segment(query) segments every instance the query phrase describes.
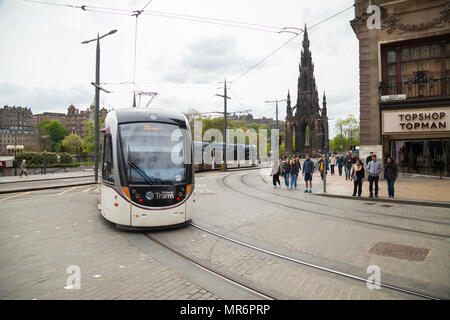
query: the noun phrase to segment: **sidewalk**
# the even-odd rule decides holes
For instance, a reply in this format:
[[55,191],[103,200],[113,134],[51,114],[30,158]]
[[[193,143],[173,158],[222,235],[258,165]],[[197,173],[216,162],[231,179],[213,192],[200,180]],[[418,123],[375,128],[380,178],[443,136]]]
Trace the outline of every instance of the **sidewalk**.
[[23,175],[22,177],[14,176],[0,177],[0,184],[15,183],[20,182],[37,181],[64,179],[72,178],[91,177],[95,176],[93,170],[87,171],[80,171],[72,172],[56,173],[40,174],[27,176]]
[[0,177],[0,194],[18,192],[25,192],[45,189],[69,187],[92,184],[95,183],[93,171],[88,171],[82,172],[71,172],[50,174],[42,175],[18,176]]
[[[401,173],[395,183],[395,200],[408,200],[434,202],[440,202],[450,204],[450,180],[431,177],[421,176],[414,177],[410,176],[402,176]],[[327,174],[327,195],[349,196],[351,197],[353,193],[353,181],[345,181],[345,176],[333,175]],[[387,184],[385,180],[379,180],[379,197],[389,199],[387,191]],[[362,197],[369,197],[369,182],[365,179],[363,184]],[[314,183],[321,183],[320,175],[316,173]],[[322,191],[317,194],[324,194]]]

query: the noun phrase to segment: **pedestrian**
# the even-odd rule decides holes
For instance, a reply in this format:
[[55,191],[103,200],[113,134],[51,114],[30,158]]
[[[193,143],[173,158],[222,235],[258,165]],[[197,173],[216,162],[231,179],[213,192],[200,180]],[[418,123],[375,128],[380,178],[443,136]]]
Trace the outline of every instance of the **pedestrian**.
[[21,178],[22,174],[26,174],[24,175],[27,176],[26,160],[24,158],[20,166],[21,174],[20,172],[20,176]]
[[298,177],[299,169],[298,165],[295,162],[295,160],[291,160],[290,167],[290,180],[291,178],[290,187],[291,191],[293,187],[294,186],[296,190],[297,188],[297,181]]
[[355,165],[356,163],[357,158],[356,157],[354,154],[351,154],[352,165]]
[[295,163],[298,167],[300,172],[301,168],[300,158],[297,156],[295,159]]
[[379,174],[380,174],[382,170],[382,166],[380,162],[376,160],[378,159],[377,158],[376,154],[373,154],[372,159],[373,160],[368,163],[367,167],[369,183],[369,193],[370,193],[369,197],[372,198],[373,196],[373,184],[375,184],[375,196],[377,199],[378,195],[378,188]]
[[341,155],[340,154],[336,161],[337,167],[338,165],[339,176],[342,176],[342,170],[344,162],[343,156]]
[[366,159],[366,164],[367,166],[369,162],[372,161],[373,152],[370,152],[370,154]]
[[336,163],[337,160],[337,156],[333,155],[331,155],[329,162],[330,166],[330,170],[331,170],[330,174],[333,175],[335,174],[335,170],[334,170]]
[[325,171],[325,175],[326,174],[329,168],[328,165],[328,158],[327,160],[325,155],[324,153],[320,159],[319,158],[318,165],[321,177],[321,180],[323,180],[323,177]]
[[394,187],[395,181],[398,175],[398,169],[396,164],[390,156],[389,155],[386,161],[386,165],[384,169],[384,178],[386,179],[388,188],[388,194],[390,198],[392,197],[393,199],[394,195]]
[[271,174],[270,174],[273,178],[273,184],[275,189],[276,187],[277,183],[281,189],[280,181],[279,177],[281,172],[280,171],[280,166],[278,160],[275,160],[272,167]]
[[345,175],[346,180],[348,180],[350,179],[352,164],[352,158],[349,152],[344,159],[344,163]]
[[284,176],[285,184],[286,188],[289,188],[290,174],[290,163],[288,159],[286,159],[283,165],[282,172],[283,178]]
[[353,195],[351,196],[356,196],[356,194],[360,197],[362,193],[362,185],[364,181],[365,171],[361,160],[358,159],[355,165],[352,170],[351,177],[354,183],[354,188]]
[[[304,193],[312,193],[312,177],[314,170],[314,164],[310,158],[310,155],[308,154],[307,153],[305,162],[303,164],[302,173],[304,177],[305,185],[305,189]],[[308,187],[308,182],[309,184],[309,190]]]

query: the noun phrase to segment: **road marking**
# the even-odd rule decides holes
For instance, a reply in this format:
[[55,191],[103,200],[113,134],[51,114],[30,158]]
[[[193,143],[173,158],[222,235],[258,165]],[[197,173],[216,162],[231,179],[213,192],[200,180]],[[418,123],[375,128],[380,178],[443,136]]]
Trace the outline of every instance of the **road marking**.
[[19,194],[12,196],[11,196],[4,198],[0,199],[0,202],[13,198],[14,198],[24,195],[28,194],[31,192],[27,192]]
[[86,193],[90,190],[94,188],[96,188],[96,186],[93,186],[83,191],[85,193]]
[[58,196],[61,195],[65,194],[66,193],[76,189],[80,187],[81,186],[75,186],[77,187],[73,187],[69,189],[64,191],[57,194]]

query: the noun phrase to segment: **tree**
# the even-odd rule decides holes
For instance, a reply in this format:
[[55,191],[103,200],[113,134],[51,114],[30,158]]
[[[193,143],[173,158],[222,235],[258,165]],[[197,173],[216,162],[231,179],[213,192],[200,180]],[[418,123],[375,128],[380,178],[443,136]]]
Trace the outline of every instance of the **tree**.
[[[87,135],[84,139],[84,152],[87,153],[91,153],[95,151],[95,125],[93,121],[91,121],[86,124],[88,134]],[[105,117],[104,116],[100,116],[99,121],[99,132],[100,136],[99,153],[101,152],[102,148],[102,144],[103,142],[101,136],[101,128],[103,128],[104,124]]]
[[[354,115],[350,115],[345,119],[337,119],[335,127],[336,136],[330,142],[330,150],[339,151],[349,150],[351,146],[359,146],[359,136],[360,131],[359,120],[354,117]],[[342,133],[342,143],[343,147],[340,149],[341,141],[341,131]],[[331,143],[337,138],[339,138],[335,142],[339,143],[337,144]]]
[[81,137],[75,134],[71,134],[71,135],[65,137],[62,142],[62,146],[66,149],[66,151],[72,154],[79,154],[83,146],[83,141]]
[[61,142],[67,134],[67,130],[61,122],[57,120],[49,121],[51,120],[44,120],[39,123],[36,127],[38,128],[38,132],[41,136],[46,135],[50,135],[50,140],[49,145],[54,152],[59,151]]

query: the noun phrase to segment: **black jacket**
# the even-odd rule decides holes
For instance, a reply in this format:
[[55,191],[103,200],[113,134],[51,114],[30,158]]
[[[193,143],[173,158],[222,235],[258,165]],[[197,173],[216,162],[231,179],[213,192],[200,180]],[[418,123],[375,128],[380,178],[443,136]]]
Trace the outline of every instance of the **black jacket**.
[[384,169],[384,177],[386,180],[389,179],[396,179],[398,175],[398,170],[397,165],[393,162],[391,162],[391,165],[386,164],[386,165]]
[[351,173],[351,177],[354,179],[355,183],[357,181],[361,181],[365,176],[365,170],[363,166],[360,171],[356,171],[356,178],[353,177],[355,176],[353,176],[355,172],[355,168],[354,166]]
[[290,168],[292,167],[288,164],[284,164],[282,168],[282,172],[283,176],[285,174],[289,174],[290,172]]

